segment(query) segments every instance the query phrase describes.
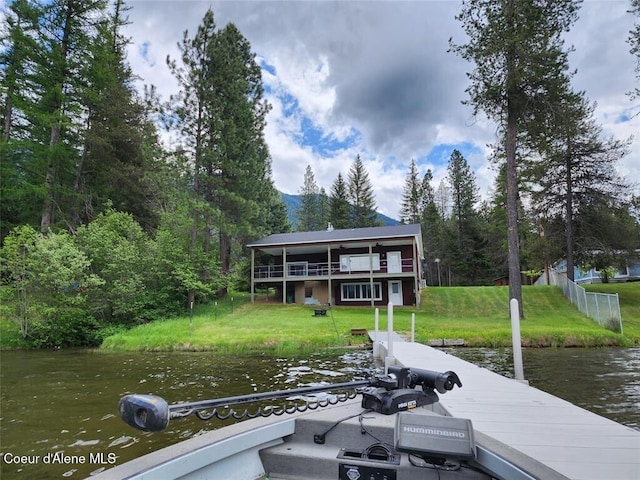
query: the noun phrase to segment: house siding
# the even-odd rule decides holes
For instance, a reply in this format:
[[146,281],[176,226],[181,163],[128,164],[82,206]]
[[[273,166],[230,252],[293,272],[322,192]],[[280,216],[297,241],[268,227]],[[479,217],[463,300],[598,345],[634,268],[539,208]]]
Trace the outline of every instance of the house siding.
[[[252,250],[252,293],[256,286],[273,286],[282,294],[283,302],[300,304],[313,303],[360,306],[372,306],[371,299],[342,299],[342,287],[345,283],[360,284],[380,283],[381,299],[373,302],[378,307],[389,303],[389,281],[400,281],[402,286],[402,305],[415,305],[422,277],[422,263],[421,238],[419,225],[406,225],[399,227],[388,228],[382,227],[350,230],[342,232],[305,232],[272,236],[249,245]],[[333,241],[313,242],[315,237],[324,239],[330,236]],[[358,296],[363,294],[362,287],[355,287]],[[370,261],[366,258],[370,253],[376,257]],[[357,239],[361,231],[367,238]],[[255,252],[261,252],[256,261]],[[393,257],[390,252],[399,252]],[[353,256],[349,260],[342,256]]]

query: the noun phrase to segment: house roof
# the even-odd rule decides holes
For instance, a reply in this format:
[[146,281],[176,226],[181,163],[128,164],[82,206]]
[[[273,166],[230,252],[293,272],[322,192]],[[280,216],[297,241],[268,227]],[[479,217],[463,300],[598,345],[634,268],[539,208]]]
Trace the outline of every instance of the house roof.
[[410,224],[408,225],[400,225],[377,227],[373,227],[346,229],[338,229],[321,231],[299,232],[279,234],[274,234],[259,240],[257,240],[247,245],[249,247],[267,251],[275,247],[296,246],[320,244],[343,243],[347,243],[367,241],[383,241],[387,239],[415,238],[420,250],[422,254],[422,247],[421,228],[420,224]]

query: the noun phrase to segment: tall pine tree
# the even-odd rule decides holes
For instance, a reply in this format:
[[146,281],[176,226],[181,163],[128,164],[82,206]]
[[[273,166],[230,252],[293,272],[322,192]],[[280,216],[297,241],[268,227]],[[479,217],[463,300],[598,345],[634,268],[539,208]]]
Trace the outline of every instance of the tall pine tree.
[[[444,219],[436,205],[435,194],[432,184],[433,180],[433,174],[429,168],[423,178],[421,183],[422,197],[421,206],[422,216],[421,220],[423,244],[425,256],[427,260],[426,269],[428,285],[440,285],[442,280],[438,277],[439,271],[439,264],[444,258],[445,253],[444,224]],[[438,258],[438,262],[434,261]]]
[[405,180],[400,213],[400,222],[410,224],[419,223],[422,216],[422,208],[423,186],[420,179],[415,160],[411,159],[409,171]]
[[149,119],[147,107],[134,89],[134,75],[126,59],[126,47],[129,42],[119,31],[128,23],[126,16],[128,9],[122,0],[115,0],[113,12],[96,23],[97,36],[89,48],[91,58],[84,75],[86,79],[84,87],[78,91],[86,111],[86,123],[81,154],[77,164],[74,185],[74,200],[70,206],[69,221],[74,226],[88,222],[110,206],[119,211],[128,212],[150,232],[156,227],[158,219],[154,203],[149,199],[160,194],[149,180],[146,173],[154,169],[157,138],[155,128]]
[[[189,39],[187,31],[183,43],[182,66],[171,63],[176,76],[181,80],[183,86],[181,98],[184,110],[179,127],[195,156],[194,189],[205,206],[205,224],[211,222],[213,228],[205,228],[205,245],[210,241],[206,237],[212,231],[217,232],[220,269],[223,279],[230,278],[234,245],[243,245],[249,239],[267,232],[269,216],[266,211],[270,204],[264,200],[274,194],[269,153],[264,137],[265,118],[270,106],[263,98],[261,70],[249,43],[231,22],[220,30],[216,30],[212,11],[208,10],[193,40]],[[227,293],[224,285],[219,294]],[[193,89],[184,87],[193,85]]]
[[350,227],[350,221],[351,207],[349,200],[347,186],[341,173],[339,173],[332,185],[329,200],[329,208],[330,212],[329,216],[329,220],[336,229],[345,229]]
[[315,231],[323,228],[322,209],[320,195],[320,191],[316,182],[315,177],[310,165],[307,165],[304,176],[303,185],[299,191],[300,203],[296,215],[296,227],[297,231]]
[[[550,116],[543,133],[536,135],[536,146],[542,157],[540,161],[534,165],[534,176],[533,180],[536,185],[533,196],[540,216],[548,218],[555,216],[563,217],[565,225],[565,257],[567,261],[567,274],[569,279],[574,280],[575,253],[577,236],[575,230],[576,219],[583,210],[604,212],[608,208],[620,206],[626,198],[627,186],[619,176],[615,167],[616,163],[626,152],[628,143],[611,138],[603,138],[602,131],[593,118],[594,107],[588,103],[582,94],[569,94],[558,106],[559,115]],[[589,245],[589,232],[584,232],[587,238],[580,238],[583,258],[588,250],[596,249],[602,245]]]
[[348,174],[348,194],[350,202],[352,206],[352,216],[351,227],[356,228],[369,227],[378,225],[375,200],[373,192],[373,188],[368,176],[368,173],[359,155],[357,155],[356,159],[352,165]]
[[472,83],[467,89],[475,113],[482,111],[501,125],[504,136],[504,148],[506,159],[506,185],[507,237],[509,261],[509,297],[518,301],[522,315],[521,267],[518,228],[518,196],[517,141],[519,128],[527,131],[530,124],[542,121],[553,107],[555,100],[567,90],[568,74],[567,52],[564,48],[563,35],[576,20],[579,3],[575,0],[464,0],[461,12],[457,17],[468,37],[468,43],[461,45],[451,44],[451,48],[464,59],[474,63],[475,67],[468,75]]
[[474,207],[478,200],[478,191],[475,181],[475,176],[465,158],[459,151],[454,149],[451,155],[448,165],[448,177],[451,188],[453,202],[450,226],[454,240],[449,246],[450,267],[456,278],[455,283],[465,285],[483,283],[483,272],[486,268],[486,261],[484,255],[484,243],[480,234],[480,218]]

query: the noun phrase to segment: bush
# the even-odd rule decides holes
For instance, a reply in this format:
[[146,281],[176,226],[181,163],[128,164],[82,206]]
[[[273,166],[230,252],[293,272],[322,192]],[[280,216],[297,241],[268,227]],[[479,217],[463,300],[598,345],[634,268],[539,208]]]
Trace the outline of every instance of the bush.
[[71,309],[66,311],[52,310],[48,313],[56,318],[45,318],[44,321],[34,321],[31,326],[29,334],[26,340],[29,345],[34,348],[56,348],[79,347],[89,347],[98,346],[101,341],[97,336],[98,328],[96,320],[88,315],[83,311],[79,309]]

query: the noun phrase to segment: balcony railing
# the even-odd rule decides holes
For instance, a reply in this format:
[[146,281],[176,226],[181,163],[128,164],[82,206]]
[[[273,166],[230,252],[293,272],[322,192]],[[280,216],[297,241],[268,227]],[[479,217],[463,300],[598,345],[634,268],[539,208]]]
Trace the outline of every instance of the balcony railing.
[[[256,266],[254,270],[254,279],[270,279],[283,278],[286,270],[286,278],[292,279],[309,278],[329,278],[329,272],[333,276],[357,275],[360,276],[369,274],[369,270],[362,270],[352,271],[345,265],[341,266],[340,262],[320,262],[316,263],[308,262],[287,262],[286,269],[281,265],[270,265]],[[400,265],[392,266],[391,271],[386,260],[380,260],[380,269],[373,270],[373,274],[389,274],[414,273],[415,268],[413,258],[401,259]]]

